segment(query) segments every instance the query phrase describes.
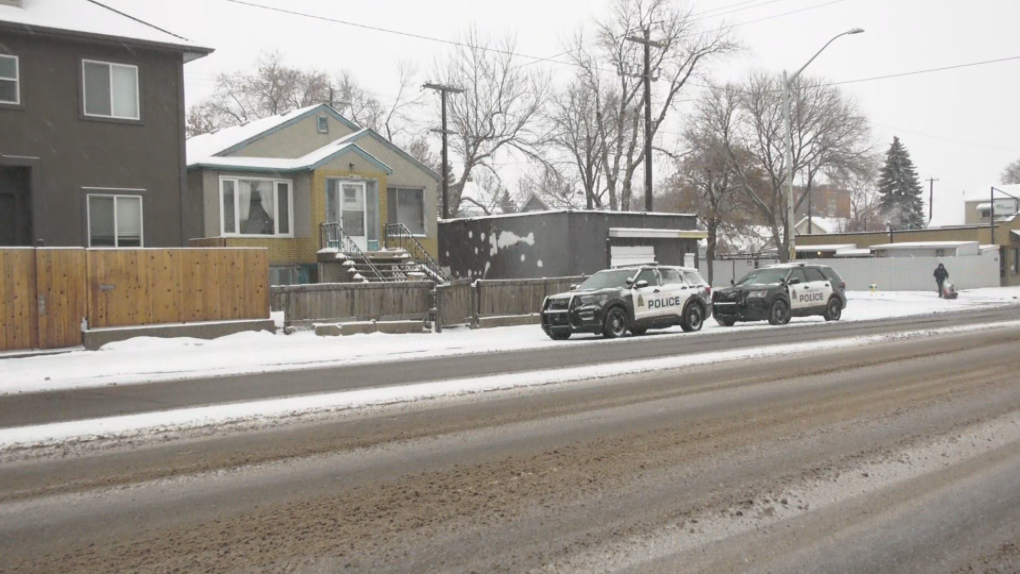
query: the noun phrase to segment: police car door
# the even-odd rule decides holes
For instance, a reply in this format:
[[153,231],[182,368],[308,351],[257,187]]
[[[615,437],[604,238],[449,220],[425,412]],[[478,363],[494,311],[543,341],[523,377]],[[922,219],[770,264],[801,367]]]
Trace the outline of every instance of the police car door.
[[676,269],[659,267],[659,271],[663,284],[663,293],[665,296],[663,302],[663,311],[662,315],[667,315],[679,317],[682,316],[684,306],[694,290],[690,283],[685,281],[680,271]]
[[795,310],[801,310],[812,306],[810,292],[810,287],[803,269],[798,267],[791,270],[787,278],[787,282],[791,301],[791,308]]
[[832,284],[822,273],[818,268],[805,268],[804,271],[808,281],[809,289],[811,296],[810,307],[824,307],[827,303],[833,292]]
[[[645,268],[639,273],[634,280],[633,294],[635,319],[639,321],[650,319],[660,316],[663,311],[660,300],[663,294],[658,272],[654,269]],[[647,286],[641,287],[636,286],[643,281],[647,282]]]

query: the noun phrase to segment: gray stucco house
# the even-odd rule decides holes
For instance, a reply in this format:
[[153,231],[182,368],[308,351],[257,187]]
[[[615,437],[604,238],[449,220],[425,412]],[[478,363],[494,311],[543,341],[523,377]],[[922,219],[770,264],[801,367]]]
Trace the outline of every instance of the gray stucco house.
[[201,236],[199,204],[186,199],[184,65],[213,51],[133,17],[90,0],[0,0],[0,246],[33,245],[40,241],[49,246],[158,247],[186,245],[188,238]]
[[612,266],[645,263],[656,263],[666,265],[697,265],[698,241],[706,237],[706,232],[697,229],[696,216],[685,214],[572,210],[550,210],[439,221],[440,264],[449,268],[453,278],[514,279],[587,275]]

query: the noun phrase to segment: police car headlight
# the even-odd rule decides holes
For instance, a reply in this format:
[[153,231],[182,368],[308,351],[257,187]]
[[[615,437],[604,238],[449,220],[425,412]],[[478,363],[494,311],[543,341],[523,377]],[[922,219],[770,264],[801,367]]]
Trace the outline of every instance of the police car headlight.
[[587,295],[580,297],[580,302],[582,306],[589,305],[599,305],[605,303],[608,299],[608,295],[604,294],[598,295]]
[[756,290],[754,291],[750,291],[747,296],[748,299],[760,299],[765,298],[767,291],[763,290]]

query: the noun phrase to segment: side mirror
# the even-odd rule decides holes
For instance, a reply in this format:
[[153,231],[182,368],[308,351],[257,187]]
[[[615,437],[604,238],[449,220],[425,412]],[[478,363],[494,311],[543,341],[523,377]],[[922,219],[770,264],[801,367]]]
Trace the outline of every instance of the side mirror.
[[800,284],[800,280],[797,278],[793,278],[789,280],[788,284],[791,285],[795,285]]
[[735,280],[733,279],[730,280],[730,285],[733,286],[735,286]]
[[577,284],[574,284],[570,286],[570,291],[574,291],[575,290],[579,287],[578,286]]
[[649,286],[648,281],[644,280],[639,280],[635,285],[636,288],[644,288]]

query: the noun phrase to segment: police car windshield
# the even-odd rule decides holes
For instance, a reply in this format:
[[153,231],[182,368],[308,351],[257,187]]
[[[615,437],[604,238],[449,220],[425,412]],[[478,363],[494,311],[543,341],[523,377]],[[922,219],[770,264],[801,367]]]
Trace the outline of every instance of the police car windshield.
[[738,286],[760,286],[778,284],[785,278],[789,271],[788,269],[762,269],[751,272],[747,275],[736,284]]
[[580,285],[578,289],[587,290],[596,290],[612,288],[623,288],[627,286],[627,280],[635,275],[635,269],[619,269],[621,270],[602,271],[594,274]]

